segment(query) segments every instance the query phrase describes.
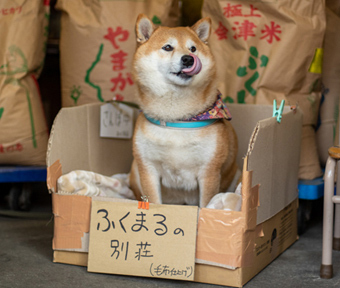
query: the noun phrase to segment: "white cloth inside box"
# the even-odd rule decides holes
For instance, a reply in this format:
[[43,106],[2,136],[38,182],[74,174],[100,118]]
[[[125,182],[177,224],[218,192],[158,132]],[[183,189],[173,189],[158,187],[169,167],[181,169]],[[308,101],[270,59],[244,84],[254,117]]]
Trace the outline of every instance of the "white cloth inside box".
[[[133,192],[129,187],[129,174],[116,174],[110,177],[93,172],[81,170],[74,170],[60,177],[57,181],[58,193],[63,194],[74,194],[87,196],[91,197],[96,196],[118,198],[136,200]],[[208,204],[206,208],[230,211],[240,211],[242,202],[241,191],[241,182],[237,187],[235,192],[222,192],[215,195]]]

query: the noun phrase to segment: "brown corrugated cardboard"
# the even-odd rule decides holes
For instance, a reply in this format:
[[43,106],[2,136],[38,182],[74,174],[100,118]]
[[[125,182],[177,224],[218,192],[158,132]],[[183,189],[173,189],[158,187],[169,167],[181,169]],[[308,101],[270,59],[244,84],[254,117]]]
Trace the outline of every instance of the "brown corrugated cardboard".
[[[195,281],[241,287],[297,239],[296,219],[297,201],[297,176],[302,120],[301,111],[295,110],[284,114],[280,124],[272,117],[272,106],[235,105],[229,107],[233,117],[233,123],[239,139],[239,159],[244,156],[242,197],[243,203],[241,212],[230,212],[206,209],[201,209],[200,219],[204,220],[210,218],[212,222],[222,220],[235,222],[230,234],[223,232],[220,236],[224,243],[224,257],[214,256],[206,250],[209,230],[215,227],[198,225],[196,257],[200,263],[208,263],[216,265],[196,264]],[[131,140],[99,138],[100,104],[92,104],[73,108],[63,108],[55,120],[50,139],[48,157],[49,174],[60,173],[64,174],[77,169],[87,170],[107,175],[118,173],[125,173],[129,171],[132,158],[131,153]],[[91,198],[77,195],[61,195],[53,192],[53,207],[59,207],[53,211],[55,215],[54,252],[54,261],[68,264],[86,265],[88,246],[87,241],[90,212],[89,208],[79,209],[77,202],[90,206]],[[48,174],[48,181],[51,191],[58,192],[53,189],[57,177]],[[235,251],[231,238],[235,231],[239,231],[236,242],[241,243]],[[69,209],[60,204],[65,196],[71,199]],[[65,237],[74,230],[78,231],[65,242],[69,236]],[[269,246],[270,242],[275,235],[278,241]],[[216,266],[234,266],[235,270],[228,269]],[[70,210],[78,213],[72,213],[72,219],[69,215]],[[56,161],[60,161],[61,169]],[[283,222],[289,216],[289,221]],[[214,247],[217,252],[219,246]],[[286,213],[287,209],[292,212]]]
[[132,142],[128,140],[99,138],[100,112],[100,104],[89,104],[87,105],[71,108],[63,108],[57,116],[50,135],[47,163],[48,167],[52,165],[55,161],[59,160],[62,165],[62,170],[64,174],[77,169],[92,171],[105,175],[112,175],[116,173],[128,173],[132,160]]
[[228,268],[253,266],[254,261],[254,255],[253,251],[255,246],[255,240],[262,235],[261,226],[256,227],[257,212],[259,195],[259,184],[251,188],[252,178],[252,173],[246,170],[246,165],[244,165],[242,180],[242,204],[241,211],[231,211],[215,210],[202,208],[200,212],[200,216],[197,235],[196,258],[198,263],[207,264]]
[[[298,198],[283,210],[270,219],[259,225],[256,227],[261,227],[264,237],[257,238],[255,242],[256,246],[254,253],[254,266],[239,268],[233,270],[215,266],[200,264],[196,264],[195,269],[195,277],[194,281],[219,285],[224,285],[236,287],[241,287],[257,274],[291,245],[296,241],[297,237],[296,233],[297,229],[297,224],[295,220],[297,216]],[[87,266],[88,260],[88,253],[67,251],[63,251],[55,250],[53,261],[57,263],[63,263],[82,266]]]
[[[88,247],[88,237],[90,217],[91,202],[91,198],[86,196],[80,197],[77,195],[58,195],[58,200],[53,200],[53,210],[55,222],[55,226],[53,242],[53,249],[69,249],[75,251],[83,251],[83,247]],[[75,221],[75,219],[81,219],[81,221]],[[56,194],[52,194],[53,199]]]
[[256,239],[255,244],[255,249],[253,253],[253,265],[232,270],[209,265],[196,264],[195,281],[219,285],[224,285],[236,287],[241,287],[257,274],[284,251],[297,240],[296,232],[297,230],[297,225],[296,221],[298,204],[298,198],[284,209],[270,219],[259,225],[263,232],[263,236]]
[[[295,114],[293,111],[289,112],[289,107],[284,108],[286,113],[280,125],[272,115],[273,106],[265,105],[258,106],[252,105],[228,105],[233,116],[232,123],[236,131],[239,141],[238,165],[242,167],[243,158],[246,152],[249,157],[247,171],[253,171],[253,180],[252,185],[260,184],[260,205],[257,216],[257,222],[258,224],[270,218],[289,204],[298,196],[297,187],[297,178],[298,168],[295,163],[300,159],[300,139],[296,136],[301,135],[301,126],[296,124],[296,121],[301,121],[301,114]],[[275,197],[273,194],[275,190]]]

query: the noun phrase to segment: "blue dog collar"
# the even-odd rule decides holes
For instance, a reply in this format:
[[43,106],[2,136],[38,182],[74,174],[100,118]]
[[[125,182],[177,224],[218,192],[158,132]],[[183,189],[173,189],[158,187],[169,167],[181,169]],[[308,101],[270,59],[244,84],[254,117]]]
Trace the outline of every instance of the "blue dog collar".
[[178,128],[202,128],[210,125],[216,122],[219,119],[210,119],[199,121],[192,121],[188,122],[184,121],[170,122],[160,121],[152,118],[144,114],[144,115],[148,121],[156,125],[163,126],[161,127]]

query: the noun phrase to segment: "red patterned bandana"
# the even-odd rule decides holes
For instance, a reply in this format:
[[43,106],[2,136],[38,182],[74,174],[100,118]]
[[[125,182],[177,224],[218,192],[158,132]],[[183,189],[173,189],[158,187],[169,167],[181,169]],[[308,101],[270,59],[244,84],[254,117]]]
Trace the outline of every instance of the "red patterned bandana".
[[219,92],[217,96],[217,99],[215,103],[204,111],[193,117],[183,120],[181,121],[201,121],[211,119],[225,119],[229,120],[233,119],[226,105],[221,98],[222,94]]

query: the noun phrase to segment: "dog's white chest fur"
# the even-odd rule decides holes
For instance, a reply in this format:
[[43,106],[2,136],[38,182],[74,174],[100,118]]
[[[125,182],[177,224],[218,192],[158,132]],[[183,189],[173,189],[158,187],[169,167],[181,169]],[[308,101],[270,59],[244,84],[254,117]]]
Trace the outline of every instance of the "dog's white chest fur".
[[154,167],[163,186],[174,189],[195,190],[198,188],[198,179],[204,172],[214,155],[216,145],[216,141],[214,135],[205,136],[201,129],[188,129],[184,128],[176,129],[166,128],[146,122],[145,129],[139,130],[136,136],[136,141],[141,158],[147,163]]

